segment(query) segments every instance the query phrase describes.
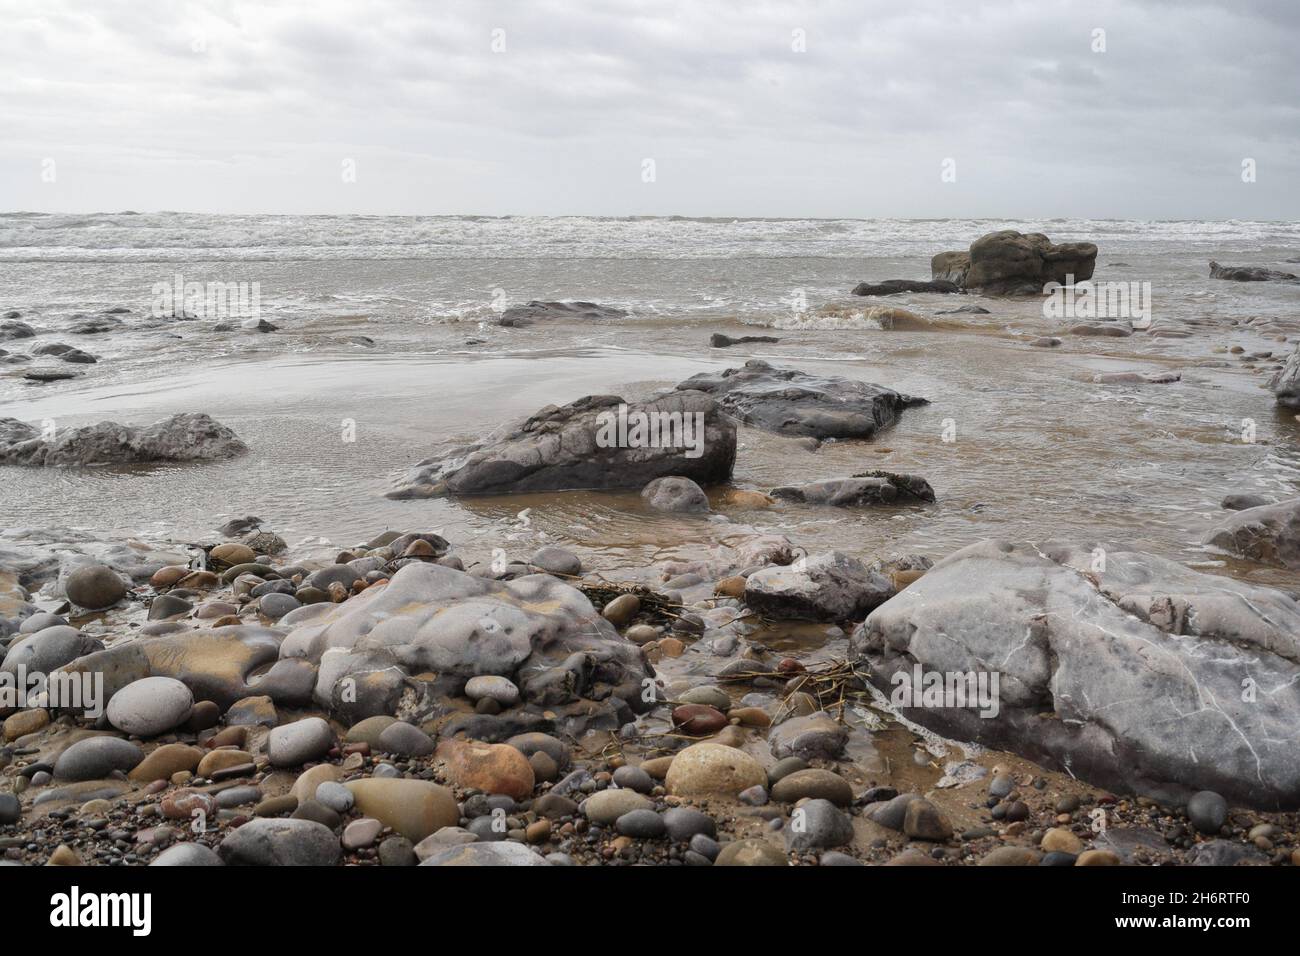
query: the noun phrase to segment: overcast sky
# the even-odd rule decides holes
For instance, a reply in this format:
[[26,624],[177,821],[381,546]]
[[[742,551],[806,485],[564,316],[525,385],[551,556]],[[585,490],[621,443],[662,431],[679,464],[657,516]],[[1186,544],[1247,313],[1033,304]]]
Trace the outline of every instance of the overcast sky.
[[[957,1],[808,0],[518,0],[514,2],[311,0],[257,4],[240,0],[0,0],[0,209],[73,212],[178,209],[211,212],[752,215],[842,217],[1300,218],[1300,4],[1295,0]],[[1245,159],[1255,160],[1256,182],[1241,181]]]

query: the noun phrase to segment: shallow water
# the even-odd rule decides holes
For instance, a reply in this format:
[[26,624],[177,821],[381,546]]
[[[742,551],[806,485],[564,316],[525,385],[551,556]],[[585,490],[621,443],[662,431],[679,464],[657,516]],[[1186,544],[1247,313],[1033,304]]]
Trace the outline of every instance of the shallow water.
[[[0,527],[74,526],[104,534],[199,539],[228,516],[254,513],[292,542],[316,536],[351,545],[389,527],[439,530],[472,557],[504,544],[523,553],[545,540],[572,543],[612,571],[691,552],[745,528],[781,532],[806,549],[838,548],[866,556],[916,550],[936,558],[983,537],[1080,538],[1133,544],[1174,558],[1294,587],[1297,576],[1207,555],[1198,543],[1230,490],[1280,497],[1300,495],[1300,422],[1278,411],[1264,385],[1277,358],[1248,362],[1227,348],[1284,355],[1300,333],[1300,286],[1210,281],[1207,260],[1281,268],[1300,248],[1300,223],[1059,223],[259,217],[157,216],[0,217],[0,312],[15,308],[50,341],[68,340],[102,359],[76,381],[33,387],[20,379],[24,366],[0,366],[0,416],[77,425],[108,418],[140,424],[180,411],[205,411],[232,427],[253,450],[232,463],[73,471],[0,468]],[[939,495],[935,505],[849,512],[790,505],[767,511],[737,511],[718,501],[719,519],[686,519],[646,513],[635,494],[572,493],[456,501],[388,501],[382,495],[405,470],[445,440],[476,437],[506,420],[595,392],[640,397],[701,371],[737,365],[749,357],[871,381],[931,399],[870,443],[844,442],[808,452],[793,441],[742,428],[734,485],[755,489],[882,468],[923,474]],[[864,301],[846,294],[858,280],[929,276],[928,257],[1003,226],[1044,230],[1056,240],[1089,239],[1101,245],[1096,278],[1152,283],[1155,327],[1188,331],[1187,338],[1070,336],[1034,302],[919,294]],[[265,335],[208,331],[216,320],[149,322],[154,286],[180,272],[189,281],[258,282],[263,316],[281,329]],[[625,320],[505,329],[481,323],[497,306],[537,298],[587,299],[628,309]],[[132,308],[125,330],[85,338],[66,335],[73,313]],[[1180,371],[1174,385],[1094,385],[1098,372]],[[935,323],[920,330],[884,329],[869,307],[902,306]],[[709,349],[710,333],[746,334],[767,327],[780,343]],[[983,304],[989,315],[935,315],[963,304]],[[1030,347],[1033,337],[1056,334],[1064,340],[1056,350]],[[1255,422],[1255,442],[1240,440],[1246,420]],[[356,441],[343,441],[345,421],[355,422]]]

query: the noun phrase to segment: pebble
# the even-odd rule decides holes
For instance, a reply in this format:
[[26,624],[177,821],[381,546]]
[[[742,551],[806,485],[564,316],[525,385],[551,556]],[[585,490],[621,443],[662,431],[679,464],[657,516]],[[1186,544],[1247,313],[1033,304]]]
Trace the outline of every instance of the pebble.
[[655,781],[645,770],[638,766],[626,765],[615,769],[612,778],[614,783],[619,787],[632,790],[644,794],[650,793],[655,788]]
[[669,793],[679,796],[735,795],[751,787],[767,784],[767,774],[755,758],[737,749],[713,743],[700,743],[688,747],[676,754],[669,767],[665,780]]
[[179,726],[189,718],[193,707],[193,697],[188,687],[175,678],[156,676],[133,681],[115,693],[109,700],[106,712],[109,722],[117,729],[137,737],[152,737],[169,731]]
[[307,762],[323,758],[334,745],[334,735],[327,722],[318,717],[310,717],[271,729],[268,739],[268,755],[272,764],[277,767],[297,767]]
[[821,769],[801,769],[782,775],[770,789],[773,800],[784,803],[796,803],[803,798],[825,799],[841,807],[849,806],[853,801],[852,787],[844,778],[830,771]]
[[390,723],[380,732],[375,749],[382,752],[405,756],[427,756],[435,751],[436,745],[432,737],[419,728],[404,721],[395,721]]
[[419,862],[416,856],[412,842],[403,836],[393,836],[386,838],[379,846],[379,857],[381,865],[388,867],[415,866]]
[[374,817],[396,832],[416,843],[445,826],[457,826],[460,819],[460,813],[452,793],[446,788],[427,781],[403,778],[372,778],[347,782],[354,796],[356,810],[363,815]]
[[1073,833],[1068,829],[1057,827],[1046,830],[1040,841],[1040,848],[1046,853],[1065,853],[1077,855],[1083,851],[1083,842]]
[[520,695],[519,688],[508,678],[490,675],[482,675],[471,678],[466,684],[465,689],[466,696],[475,701],[485,698],[495,700],[504,707],[509,707],[518,702]]
[[1188,819],[1199,832],[1207,834],[1217,834],[1227,821],[1228,805],[1222,796],[1212,791],[1201,791],[1194,794],[1189,800],[1186,808]]
[[184,842],[175,845],[163,851],[148,865],[153,866],[218,866],[223,865],[221,858],[216,852],[203,844],[191,842]]
[[614,824],[618,818],[635,810],[653,810],[653,803],[648,798],[631,790],[623,789],[611,789],[595,793],[582,802],[579,809],[584,816],[593,823],[604,825]]
[[343,784],[333,781],[326,781],[319,784],[315,792],[315,800],[336,813],[345,814],[352,809],[355,799],[351,791]]
[[65,583],[65,593],[72,603],[87,610],[100,610],[113,606],[127,594],[127,585],[118,574],[106,566],[98,564],[87,564],[75,568],[68,576]]
[[663,837],[667,833],[665,823],[661,816],[652,809],[636,809],[619,816],[615,822],[615,827],[620,834],[639,839],[655,839]]
[[78,741],[63,751],[55,762],[53,774],[56,779],[71,781],[82,781],[100,779],[108,776],[115,771],[130,772],[144,759],[144,752],[135,744],[117,737],[97,736]]
[[906,835],[914,839],[936,842],[945,842],[952,837],[953,831],[950,823],[934,805],[924,798],[918,798],[911,801],[906,808],[903,830]]
[[371,818],[363,818],[349,823],[344,830],[341,840],[344,849],[353,851],[370,847],[376,842],[383,830],[383,824],[378,820]]
[[529,564],[549,573],[561,575],[575,576],[581,573],[582,566],[579,558],[571,552],[558,546],[546,546],[535,551],[529,560]]
[[827,800],[813,799],[800,804],[792,814],[790,822],[786,828],[787,840],[790,849],[800,851],[845,845],[851,842],[853,837],[853,828],[851,819]]
[[331,830],[322,824],[305,820],[281,819],[255,819],[239,827],[224,838],[217,851],[227,865],[286,866],[334,866],[341,860],[340,843]]
[[728,843],[722,847],[714,863],[717,866],[789,866],[789,861],[784,852],[772,844],[762,839],[747,839]]
[[640,599],[634,594],[623,594],[606,604],[602,611],[602,616],[616,627],[621,627],[631,622],[640,612]]

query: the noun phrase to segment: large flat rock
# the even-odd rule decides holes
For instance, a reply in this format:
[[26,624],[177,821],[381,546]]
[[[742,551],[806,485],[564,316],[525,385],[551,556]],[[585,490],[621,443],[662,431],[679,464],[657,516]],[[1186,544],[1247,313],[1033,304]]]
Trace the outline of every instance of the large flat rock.
[[764,430],[786,435],[828,438],[872,438],[878,430],[895,423],[904,408],[927,403],[926,399],[909,396],[882,386],[834,376],[819,376],[792,369],[775,367],[760,360],[750,360],[742,367],[715,373],[701,373],[679,384],[677,389],[704,392],[714,396],[726,411],[740,421]]
[[904,708],[904,716],[951,737],[1010,750],[1102,787],[1177,802],[1196,790],[1211,789],[1238,803],[1265,808],[1300,806],[1300,608],[1286,593],[1194,571],[1151,554],[1067,544],[1029,545],[987,540],[954,553],[871,614],[852,636],[851,647],[871,663],[874,683],[890,696],[896,673],[913,673],[916,664],[932,672],[999,675],[999,705],[995,715],[981,717],[976,707],[926,706]]

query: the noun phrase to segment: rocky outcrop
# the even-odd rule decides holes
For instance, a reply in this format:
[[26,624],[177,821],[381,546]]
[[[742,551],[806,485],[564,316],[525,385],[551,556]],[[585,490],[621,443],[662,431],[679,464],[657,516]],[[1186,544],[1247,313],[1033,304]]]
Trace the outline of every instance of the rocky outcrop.
[[1270,385],[1278,404],[1286,408],[1300,409],[1300,346],[1296,347],[1284,365],[1271,380]]
[[873,682],[888,696],[899,686],[894,676],[923,672],[998,679],[995,713],[972,706],[902,706],[903,716],[953,738],[1011,750],[1101,787],[1182,803],[1194,791],[1213,790],[1243,804],[1260,807],[1300,807],[1300,748],[1293,729],[1300,724],[1300,605],[1282,592],[1197,572],[1150,554],[1066,544],[1029,545],[987,540],[954,553],[873,612],[851,637],[851,649],[870,663]]
[[[437,710],[436,698],[461,691],[470,678],[486,674],[506,677],[519,687],[524,703],[561,714],[600,711],[618,720],[614,728],[649,706],[642,699],[643,681],[653,673],[638,647],[619,635],[580,591],[545,573],[499,582],[434,564],[409,564],[394,574],[388,584],[372,587],[338,607],[293,629],[279,650],[282,658],[301,657],[320,665],[315,697],[318,703],[352,719],[384,713],[404,717],[424,716]],[[436,674],[439,682],[415,681],[411,675]]]
[[449,449],[445,454],[419,463],[401,488],[387,494],[391,498],[421,498],[460,495],[485,495],[558,490],[642,488],[652,478],[676,475],[707,485],[724,481],[731,475],[736,449],[735,429],[714,398],[696,391],[677,391],[649,402],[629,404],[615,396],[588,396],[562,407],[548,406],[527,419],[475,445]]
[[69,467],[226,459],[246,453],[248,448],[231,430],[204,413],[179,414],[147,426],[129,426],[111,422],[57,431],[51,436],[44,435],[35,427],[11,418],[0,419],[0,464],[54,467]]
[[813,375],[793,369],[775,367],[761,360],[751,360],[742,367],[715,373],[701,373],[679,384],[677,389],[704,392],[715,397],[722,407],[739,421],[764,430],[791,436],[809,436],[819,438],[872,438],[879,429],[894,424],[904,408],[929,403],[926,399],[909,396],[881,386],[839,377]]
[[573,302],[541,301],[533,300],[524,305],[509,307],[502,312],[498,324],[504,327],[524,327],[539,321],[570,320],[605,320],[625,318],[627,314],[625,311],[588,302],[577,301]]
[[1075,283],[1092,278],[1098,248],[1093,243],[1081,242],[1055,244],[1045,235],[1038,233],[1023,234],[1011,229],[983,235],[971,244],[969,253],[953,252],[941,253],[932,258],[932,276],[935,281],[953,281],[963,289],[994,295],[1040,295],[1048,282],[1066,284],[1072,276]]
[[903,293],[922,293],[926,292],[943,293],[957,293],[961,291],[960,287],[953,281],[937,278],[931,281],[895,279],[875,283],[863,282],[854,287],[851,294],[859,296],[885,296]]
[[772,489],[770,493],[774,498],[804,503],[842,507],[852,507],[914,502],[934,502],[935,495],[929,483],[919,476],[884,472],[868,472],[848,478],[832,479],[800,485],[785,486]]
[[1237,556],[1269,564],[1300,569],[1300,497],[1273,504],[1266,504],[1237,511],[1226,517],[1206,536],[1205,543]]
[[1300,282],[1300,277],[1294,274],[1260,267],[1238,266],[1224,266],[1212,260],[1209,264],[1211,278],[1223,280],[1246,282],[1267,281]]

